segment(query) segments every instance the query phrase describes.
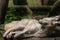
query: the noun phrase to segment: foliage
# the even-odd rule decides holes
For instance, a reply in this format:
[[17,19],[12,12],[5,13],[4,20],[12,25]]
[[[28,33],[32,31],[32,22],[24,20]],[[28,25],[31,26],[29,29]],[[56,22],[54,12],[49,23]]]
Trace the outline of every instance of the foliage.
[[13,16],[13,12],[17,11],[14,9],[16,8],[11,8],[10,7],[9,12],[7,12],[5,19],[5,23],[8,23],[14,20],[16,20],[17,17],[14,15]]
[[16,16],[10,13],[8,13],[5,18],[5,23],[10,22],[11,22],[11,21],[16,19]]

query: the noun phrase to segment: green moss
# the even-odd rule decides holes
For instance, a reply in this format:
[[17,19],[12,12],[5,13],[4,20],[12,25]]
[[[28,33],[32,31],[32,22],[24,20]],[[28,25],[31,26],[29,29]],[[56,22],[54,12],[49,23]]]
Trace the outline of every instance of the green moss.
[[3,38],[1,34],[0,35],[0,40],[3,40]]
[[2,36],[1,38],[0,36],[0,40],[3,40]]

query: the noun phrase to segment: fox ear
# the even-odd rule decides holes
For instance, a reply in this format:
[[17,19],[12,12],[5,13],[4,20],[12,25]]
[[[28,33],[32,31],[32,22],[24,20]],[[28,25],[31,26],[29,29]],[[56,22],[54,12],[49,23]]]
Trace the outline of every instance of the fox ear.
[[55,21],[60,21],[60,15],[53,17]]
[[58,21],[60,21],[60,16],[55,19]]

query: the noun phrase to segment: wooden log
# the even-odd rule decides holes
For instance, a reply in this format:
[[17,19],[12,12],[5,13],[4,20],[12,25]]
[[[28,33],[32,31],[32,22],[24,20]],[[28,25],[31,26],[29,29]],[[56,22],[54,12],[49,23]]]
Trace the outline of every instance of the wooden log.
[[[59,40],[60,38],[60,37],[56,37],[55,39],[55,37],[51,37],[41,38],[32,37],[30,38],[22,38],[12,39],[15,40]],[[13,38],[9,39],[9,40],[13,40],[11,39]]]
[[54,40],[56,38],[36,38],[32,37],[34,38],[23,39],[24,40]]
[[52,37],[40,38],[32,37],[30,38],[20,38],[14,39],[12,38],[8,39],[4,38],[4,40],[60,40],[60,37]]
[[[40,38],[31,37],[31,38],[20,39],[16,39],[17,40],[60,40],[60,37],[52,37]],[[15,39],[14,39],[14,40],[15,40]]]
[[60,40],[60,37],[56,37],[55,40]]
[[50,12],[49,15],[50,16],[48,17],[55,16],[59,15],[60,9],[60,1],[56,1],[53,6],[53,7]]

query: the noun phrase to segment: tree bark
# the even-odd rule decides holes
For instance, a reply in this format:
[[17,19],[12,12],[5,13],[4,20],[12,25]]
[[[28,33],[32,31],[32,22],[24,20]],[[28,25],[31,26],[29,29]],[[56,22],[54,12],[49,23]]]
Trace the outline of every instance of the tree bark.
[[0,0],[0,24],[3,24],[4,22],[5,16],[7,11],[8,5],[8,0]]

